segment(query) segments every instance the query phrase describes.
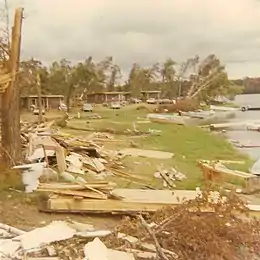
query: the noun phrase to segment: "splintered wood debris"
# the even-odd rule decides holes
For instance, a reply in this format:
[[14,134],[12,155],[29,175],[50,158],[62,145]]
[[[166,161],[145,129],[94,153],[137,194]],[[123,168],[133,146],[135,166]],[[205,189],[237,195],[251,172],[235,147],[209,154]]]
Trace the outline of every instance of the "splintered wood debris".
[[[198,259],[207,260],[216,258],[222,260],[245,259],[256,259],[259,254],[260,227],[258,219],[246,220],[240,218],[248,213],[244,203],[233,194],[221,193],[216,190],[203,190],[195,198],[184,203],[180,203],[175,207],[169,206],[158,210],[153,214],[146,214],[146,218],[140,214],[135,218],[125,217],[114,230],[99,230],[88,224],[71,221],[55,221],[45,226],[26,232],[0,223],[0,233],[5,234],[0,240],[0,259],[11,260],[33,259],[68,260],[80,259],[97,260],[114,260],[118,259],[123,260],[159,259],[174,260]],[[145,201],[148,205],[157,200],[157,203],[165,202],[171,199],[170,191],[164,191],[160,194],[155,194],[134,190],[138,194],[139,202]],[[135,198],[135,194],[128,190],[116,190],[115,194]],[[178,192],[178,196],[193,197],[187,192]]]
[[[80,184],[85,183],[90,179],[103,179],[109,176],[116,176],[119,178],[131,180],[136,183],[145,187],[150,187],[147,180],[129,173],[125,170],[121,159],[125,156],[116,151],[110,150],[106,150],[103,145],[106,142],[120,142],[120,140],[115,139],[113,134],[95,132],[85,136],[73,136],[69,134],[65,134],[51,128],[53,121],[37,125],[36,123],[30,124],[23,123],[22,132],[23,139],[26,150],[26,159],[32,165],[39,165],[37,175],[34,170],[30,170],[31,166],[27,169],[22,166],[16,166],[16,169],[20,169],[26,177],[25,186],[31,186],[25,191],[30,192],[36,189],[40,182],[47,182],[57,180],[58,176],[69,182],[78,183]],[[88,187],[88,193],[84,194],[78,192],[77,197],[106,197],[106,195]],[[63,191],[63,194],[71,195],[71,191]],[[99,193],[96,196],[91,193]],[[44,161],[44,167],[41,166]],[[53,190],[53,193],[59,193]]]
[[[101,230],[95,229],[92,225],[69,221],[54,221],[46,226],[34,229],[28,232],[23,231],[4,224],[0,224],[0,233],[4,232],[9,235],[5,237],[1,237],[0,242],[0,259],[6,260],[17,259],[56,259],[63,260],[57,254],[55,247],[60,241],[67,241],[71,239],[84,239],[87,247],[87,242],[92,240],[97,241],[97,237],[105,237],[111,234],[111,231],[107,230]],[[91,253],[91,250],[85,250],[86,255]],[[68,259],[79,259],[77,258],[65,258]]]

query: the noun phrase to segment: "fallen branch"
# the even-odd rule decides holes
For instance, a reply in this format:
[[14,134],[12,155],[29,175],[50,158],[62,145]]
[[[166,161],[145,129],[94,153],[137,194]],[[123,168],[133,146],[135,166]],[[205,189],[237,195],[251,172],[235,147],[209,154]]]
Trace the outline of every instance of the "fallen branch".
[[159,257],[159,259],[165,260],[169,260],[169,259],[164,253],[155,235],[147,223],[141,215],[139,215],[139,220],[140,218],[141,223],[152,238],[154,242],[154,244],[156,248],[157,253]]

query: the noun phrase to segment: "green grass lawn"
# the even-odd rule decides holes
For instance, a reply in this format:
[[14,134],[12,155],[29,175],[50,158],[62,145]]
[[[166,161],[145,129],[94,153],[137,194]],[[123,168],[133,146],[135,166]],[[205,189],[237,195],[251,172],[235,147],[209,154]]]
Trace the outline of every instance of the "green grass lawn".
[[[245,164],[235,166],[237,169],[247,171],[252,162],[247,156],[240,153],[226,140],[220,136],[197,127],[187,126],[180,126],[172,124],[144,123],[138,123],[146,120],[147,110],[137,110],[137,106],[131,106],[114,111],[108,108],[96,107],[94,112],[102,116],[102,119],[95,119],[91,120],[87,119],[87,113],[81,113],[81,118],[71,120],[68,125],[67,129],[61,130],[73,134],[86,134],[86,132],[78,131],[69,129],[69,127],[84,129],[92,128],[96,131],[101,131],[107,128],[113,129],[117,132],[121,133],[127,129],[133,129],[133,122],[136,122],[137,130],[146,131],[153,129],[160,130],[161,134],[157,136],[152,135],[143,137],[138,136],[116,135],[122,142],[110,144],[105,144],[106,148],[117,149],[130,146],[131,141],[137,144],[138,148],[165,151],[174,153],[174,158],[165,160],[128,157],[124,159],[124,163],[128,172],[145,177],[152,185],[158,188],[162,186],[161,181],[154,178],[153,175],[159,165],[163,168],[173,167],[186,174],[187,179],[178,183],[178,188],[187,189],[193,189],[198,186],[202,186],[202,174],[197,165],[197,160],[202,159],[206,159],[211,160],[215,159],[230,160],[245,160]],[[130,180],[121,179],[116,181],[121,187],[136,187],[140,186]],[[110,179],[115,180],[115,178]]]

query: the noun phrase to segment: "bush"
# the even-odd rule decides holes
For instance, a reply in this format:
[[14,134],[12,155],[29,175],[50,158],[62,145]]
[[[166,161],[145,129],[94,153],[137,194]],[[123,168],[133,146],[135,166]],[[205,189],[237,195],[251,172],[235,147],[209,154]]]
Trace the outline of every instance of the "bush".
[[160,113],[161,112],[175,112],[184,111],[182,112],[194,111],[198,109],[199,109],[200,105],[198,101],[197,100],[189,99],[185,99],[181,100],[178,100],[175,104],[163,105],[159,105],[157,109],[156,108],[156,112]]

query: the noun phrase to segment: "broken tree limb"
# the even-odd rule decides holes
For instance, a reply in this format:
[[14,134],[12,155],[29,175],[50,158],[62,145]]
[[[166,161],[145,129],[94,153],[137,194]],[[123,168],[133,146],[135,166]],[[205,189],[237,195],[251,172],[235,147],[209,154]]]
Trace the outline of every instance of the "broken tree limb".
[[140,218],[141,223],[152,238],[154,242],[155,248],[156,246],[157,253],[159,257],[159,259],[165,260],[169,260],[169,259],[164,253],[162,250],[162,249],[158,241],[158,240],[153,232],[147,223],[141,215],[139,215],[139,220]]

